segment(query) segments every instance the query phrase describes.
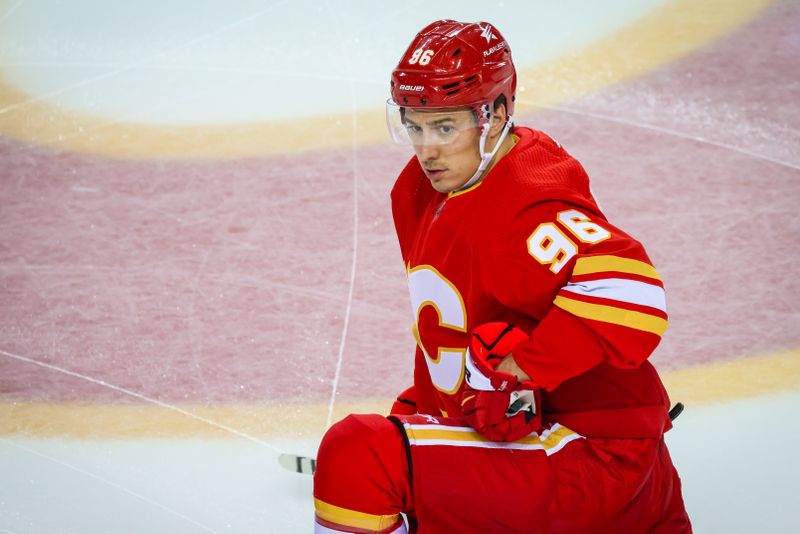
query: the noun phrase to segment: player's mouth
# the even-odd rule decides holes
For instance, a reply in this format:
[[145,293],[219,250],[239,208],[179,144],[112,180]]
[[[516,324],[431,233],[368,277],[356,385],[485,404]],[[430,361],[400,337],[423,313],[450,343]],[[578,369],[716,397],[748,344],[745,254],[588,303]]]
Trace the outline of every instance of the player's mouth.
[[447,169],[425,169],[426,174],[430,180],[437,180],[441,179],[444,174],[446,173]]

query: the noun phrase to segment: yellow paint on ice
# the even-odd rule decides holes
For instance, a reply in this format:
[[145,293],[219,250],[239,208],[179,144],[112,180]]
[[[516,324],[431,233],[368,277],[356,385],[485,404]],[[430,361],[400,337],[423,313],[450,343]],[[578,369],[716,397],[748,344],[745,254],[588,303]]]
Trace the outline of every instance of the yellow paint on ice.
[[518,84],[518,96],[523,111],[542,106],[557,104],[640,75],[656,67],[678,59],[733,31],[754,18],[774,0],[742,0],[734,2],[727,0],[675,0],[655,9],[632,25],[611,34],[572,54],[565,55],[522,72]]
[[[320,437],[325,429],[327,406],[320,404],[282,404],[260,405],[229,404],[212,406],[182,405],[175,407],[194,416],[157,405],[60,404],[6,401],[0,404],[0,436],[55,437],[82,439],[183,438],[232,438],[244,434],[264,440],[285,437]],[[673,402],[681,401],[690,408],[695,406],[800,389],[800,348],[771,354],[709,364],[678,370],[662,375]],[[337,404],[332,420],[338,420],[350,413],[387,413],[392,401],[387,399]]]
[[[21,435],[33,437],[64,437],[80,439],[172,438],[232,438],[244,434],[258,438],[289,437],[323,435],[327,416],[327,406],[310,404],[264,404],[180,405],[174,410],[153,404],[48,403],[6,401],[0,403],[0,435]],[[391,400],[354,403],[342,403],[334,408],[334,421],[342,419],[349,413],[388,413]]]
[[[388,141],[382,111],[374,110],[329,115],[300,121],[278,121],[187,126],[183,125],[153,125],[114,121],[61,108],[13,87],[0,73],[0,134],[27,142],[75,152],[122,157],[168,157],[191,158],[242,157],[346,147]],[[518,113],[562,102],[639,75],[683,56],[734,30],[753,18],[775,0],[674,0],[656,9],[636,22],[582,49],[528,69],[519,67]]]
[[681,401],[685,404],[698,405],[723,402],[736,399],[757,397],[773,393],[800,390],[800,349],[793,349],[765,355],[718,362],[712,364],[690,367],[663,374],[662,378],[673,402]]

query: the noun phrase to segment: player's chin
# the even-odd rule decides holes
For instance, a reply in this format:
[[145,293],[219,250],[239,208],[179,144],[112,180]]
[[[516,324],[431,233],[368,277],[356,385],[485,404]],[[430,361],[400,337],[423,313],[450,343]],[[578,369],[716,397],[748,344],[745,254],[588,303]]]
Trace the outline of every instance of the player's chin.
[[454,189],[443,181],[439,180],[430,180],[432,186],[437,192],[442,193],[448,193]]
[[445,172],[438,174],[428,174],[428,178],[430,181],[433,188],[440,193],[448,193],[459,187],[459,181],[454,179]]

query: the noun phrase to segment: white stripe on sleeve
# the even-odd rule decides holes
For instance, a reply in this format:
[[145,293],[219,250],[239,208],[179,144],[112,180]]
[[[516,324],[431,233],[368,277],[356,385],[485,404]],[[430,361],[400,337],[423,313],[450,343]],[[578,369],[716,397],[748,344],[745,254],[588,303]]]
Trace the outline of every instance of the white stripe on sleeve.
[[562,289],[578,294],[646,306],[658,309],[666,313],[666,301],[664,289],[660,286],[639,281],[619,278],[604,279],[569,283]]

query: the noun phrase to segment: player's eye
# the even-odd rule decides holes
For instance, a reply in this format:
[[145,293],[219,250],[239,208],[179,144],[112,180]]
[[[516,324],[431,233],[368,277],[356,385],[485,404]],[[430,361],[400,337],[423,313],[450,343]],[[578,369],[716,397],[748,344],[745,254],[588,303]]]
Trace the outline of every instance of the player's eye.
[[439,133],[443,135],[448,135],[452,134],[455,130],[454,126],[448,125],[440,125],[439,128]]
[[406,128],[408,133],[411,135],[418,135],[421,133],[422,129],[420,126],[411,124],[406,124]]

